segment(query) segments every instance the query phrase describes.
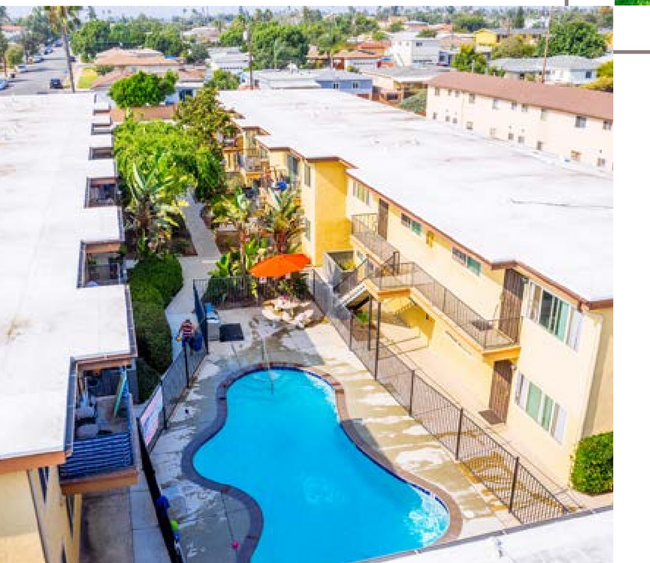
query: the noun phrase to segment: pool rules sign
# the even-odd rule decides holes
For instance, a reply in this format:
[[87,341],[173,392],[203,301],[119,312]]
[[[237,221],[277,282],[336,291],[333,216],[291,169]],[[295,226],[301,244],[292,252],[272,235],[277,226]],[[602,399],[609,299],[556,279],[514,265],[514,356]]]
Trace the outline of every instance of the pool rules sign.
[[163,408],[162,386],[158,386],[154,394],[151,398],[147,406],[139,419],[142,430],[143,438],[147,447],[155,435],[160,425],[160,414]]

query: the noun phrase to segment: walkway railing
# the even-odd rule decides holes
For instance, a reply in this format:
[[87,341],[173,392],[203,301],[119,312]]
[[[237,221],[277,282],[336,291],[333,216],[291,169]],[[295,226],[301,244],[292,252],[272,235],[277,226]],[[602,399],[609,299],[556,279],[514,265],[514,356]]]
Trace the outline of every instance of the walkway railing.
[[[418,297],[434,307],[450,319],[468,336],[485,349],[495,348],[513,345],[518,342],[521,323],[521,317],[494,319],[486,319],[478,313],[445,286],[414,262],[401,262],[399,251],[376,232],[377,222],[375,214],[352,216],[352,237],[371,253],[385,261],[395,256],[392,268],[375,268],[366,278],[380,290],[407,288]],[[503,327],[507,332],[501,331]]]
[[554,494],[522,464],[519,458],[508,450],[489,434],[464,411],[441,393],[423,375],[411,368],[388,347],[380,341],[380,304],[377,304],[377,318],[373,324],[372,313],[367,323],[362,323],[353,313],[340,303],[339,297],[327,282],[313,270],[311,285],[312,295],[316,304],[355,354],[377,381],[382,384],[409,413],[412,417],[421,423],[441,444],[497,497],[520,522],[525,524],[550,519],[566,514],[568,510]]

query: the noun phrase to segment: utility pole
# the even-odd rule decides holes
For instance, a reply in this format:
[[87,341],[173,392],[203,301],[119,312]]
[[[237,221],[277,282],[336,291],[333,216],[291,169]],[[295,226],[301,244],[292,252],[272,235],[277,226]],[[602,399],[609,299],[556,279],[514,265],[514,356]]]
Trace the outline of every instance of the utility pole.
[[553,11],[551,6],[549,9],[549,16],[545,38],[545,46],[544,50],[542,70],[541,79],[541,83],[544,84],[545,82],[545,77],[547,60],[549,40],[550,36],[550,30]]
[[255,89],[254,88],[253,76],[252,59],[252,25],[249,24],[249,27],[244,31],[243,36],[244,41],[246,41],[248,46],[249,73],[249,85],[251,90]]

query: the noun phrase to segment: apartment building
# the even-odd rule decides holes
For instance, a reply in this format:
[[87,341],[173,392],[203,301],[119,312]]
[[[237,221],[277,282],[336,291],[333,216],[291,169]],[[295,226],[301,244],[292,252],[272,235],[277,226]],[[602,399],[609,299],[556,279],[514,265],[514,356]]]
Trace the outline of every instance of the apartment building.
[[505,39],[511,37],[521,37],[524,42],[528,44],[534,44],[538,42],[540,38],[544,36],[548,31],[544,28],[495,28],[493,29],[483,29],[477,30],[474,34],[474,41],[477,46],[484,46],[492,48]]
[[501,70],[505,78],[524,80],[531,76],[540,81],[543,71],[545,84],[556,84],[577,86],[586,84],[596,79],[598,67],[612,59],[611,55],[590,59],[585,57],[565,55],[558,56],[548,57],[545,62],[542,57],[524,58],[503,58],[490,61],[488,66]]
[[455,72],[435,77],[429,83],[427,99],[427,117],[472,132],[477,135],[510,143],[522,147],[533,149],[541,154],[553,155],[564,161],[579,163],[609,172],[613,171],[613,94],[577,88],[557,86],[461,72]]
[[329,91],[305,90],[282,92],[221,92],[222,101],[236,112],[242,151],[257,150],[263,155],[260,168],[279,171],[298,182],[305,220],[302,248],[320,267],[335,253],[345,250],[368,274],[360,280],[361,292],[401,319],[401,323],[382,323],[390,346],[406,352],[411,362],[468,411],[483,419],[515,449],[559,482],[567,484],[573,450],[581,437],[612,429],[613,330],[612,179],[589,169],[547,160],[532,151],[484,141],[477,136],[383,105]]
[[397,66],[428,65],[434,65],[438,63],[440,47],[440,40],[436,38],[419,37],[419,32],[415,31],[405,31],[396,33],[390,35],[391,43],[390,54]]
[[[4,228],[0,246],[3,297],[0,301],[0,445],[0,560],[9,563],[73,563],[79,560],[83,497],[88,493],[107,491],[137,483],[139,454],[131,397],[126,385],[127,369],[137,354],[129,294],[123,278],[117,252],[123,240],[122,219],[116,203],[119,196],[109,134],[103,134],[107,106],[95,108],[93,95],[69,96],[24,96],[0,99],[0,185],[0,220]],[[93,117],[96,108],[105,114]]]

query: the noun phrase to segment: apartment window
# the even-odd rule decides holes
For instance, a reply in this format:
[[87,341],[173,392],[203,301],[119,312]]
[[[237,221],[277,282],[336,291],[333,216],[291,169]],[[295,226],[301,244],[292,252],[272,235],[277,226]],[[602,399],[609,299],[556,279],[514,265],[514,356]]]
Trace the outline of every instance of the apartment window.
[[445,122],[450,122],[450,117],[451,116],[447,115],[445,117]]
[[606,163],[606,160],[603,158],[599,157],[597,160],[597,166],[600,167],[605,167]]
[[340,89],[340,83],[338,82],[333,82],[332,85],[332,89]]
[[74,531],[74,507],[75,499],[74,495],[67,495],[66,498],[66,504],[68,520],[69,524],[70,534],[72,535]]
[[576,116],[575,121],[575,127],[578,128],[585,128],[586,126],[587,120],[585,117],[581,116]]
[[548,112],[546,109],[542,108],[540,112],[540,119],[541,121],[545,121],[547,120]]
[[536,148],[538,151],[542,151],[543,149],[543,142],[539,141],[538,140],[536,144]]
[[511,132],[509,132],[508,135],[508,140],[513,141],[514,139],[514,134]]
[[526,316],[575,350],[577,350],[582,326],[582,313],[568,303],[533,282],[529,282],[526,311]]
[[603,121],[603,130],[612,130],[612,123],[613,122],[607,120]]
[[421,42],[415,42],[415,46],[418,47],[422,47],[423,45],[423,43]]
[[593,75],[593,71],[586,71],[585,76],[586,79],[591,79]]
[[576,162],[580,162],[581,158],[581,153],[578,151],[576,151],[572,150],[570,154],[572,160]]
[[493,99],[492,104],[492,109],[497,110],[499,109],[499,99]]
[[311,187],[312,174],[312,167],[306,163],[304,163],[303,166],[303,177],[304,175],[303,181],[304,185],[308,187]]
[[493,138],[497,136],[497,132],[496,128],[490,128],[489,135],[490,133],[490,137],[494,137]]
[[309,241],[311,241],[311,223],[308,218],[304,218],[304,232],[305,238]]
[[437,120],[437,114],[438,116],[437,112],[434,112],[432,115],[432,119],[435,120]]
[[426,243],[429,247],[433,247],[434,239],[434,232],[430,230],[428,230],[426,234]]
[[287,153],[286,157],[287,169],[290,177],[294,181],[299,175],[299,160],[291,154]]
[[369,191],[366,187],[361,184],[357,182],[353,182],[353,196],[367,205],[370,203],[370,196]]
[[518,106],[519,105],[515,102],[511,102],[511,110],[516,110]]
[[527,113],[528,112],[529,106],[526,104],[522,104],[521,108],[521,112],[523,113]]
[[472,129],[473,131],[473,122],[469,121],[467,122],[466,123],[466,129],[471,131]]
[[525,142],[525,137],[520,135],[519,137],[518,135],[517,142],[520,144],[524,144]]
[[436,87],[434,91],[434,95],[436,96],[440,96],[440,88],[438,88]]
[[565,409],[558,404],[550,397],[543,392],[538,386],[533,383],[520,372],[518,372],[515,388],[515,403],[521,408],[559,443],[562,443],[566,425],[567,414]]
[[450,88],[448,91],[448,97],[452,96],[452,92],[453,92]]
[[475,102],[475,94],[471,93],[470,95],[469,93],[468,103],[470,104],[474,104]]
[[475,274],[480,276],[481,270],[481,264],[477,261],[465,253],[458,249],[454,247],[452,250],[452,255],[453,259],[464,266]]
[[357,81],[353,81],[352,84],[352,89],[359,89],[359,82]]
[[452,120],[453,125],[454,124],[457,124],[457,119],[455,116]]
[[460,95],[460,91],[456,90],[455,93],[455,97],[459,97]]
[[422,231],[422,225],[418,222],[412,219],[406,214],[402,213],[401,216],[401,224],[405,227],[409,228],[412,232],[421,237]]
[[49,478],[49,467],[42,467],[38,468],[38,472],[40,484],[43,496],[43,500],[45,501],[47,497],[47,490]]

